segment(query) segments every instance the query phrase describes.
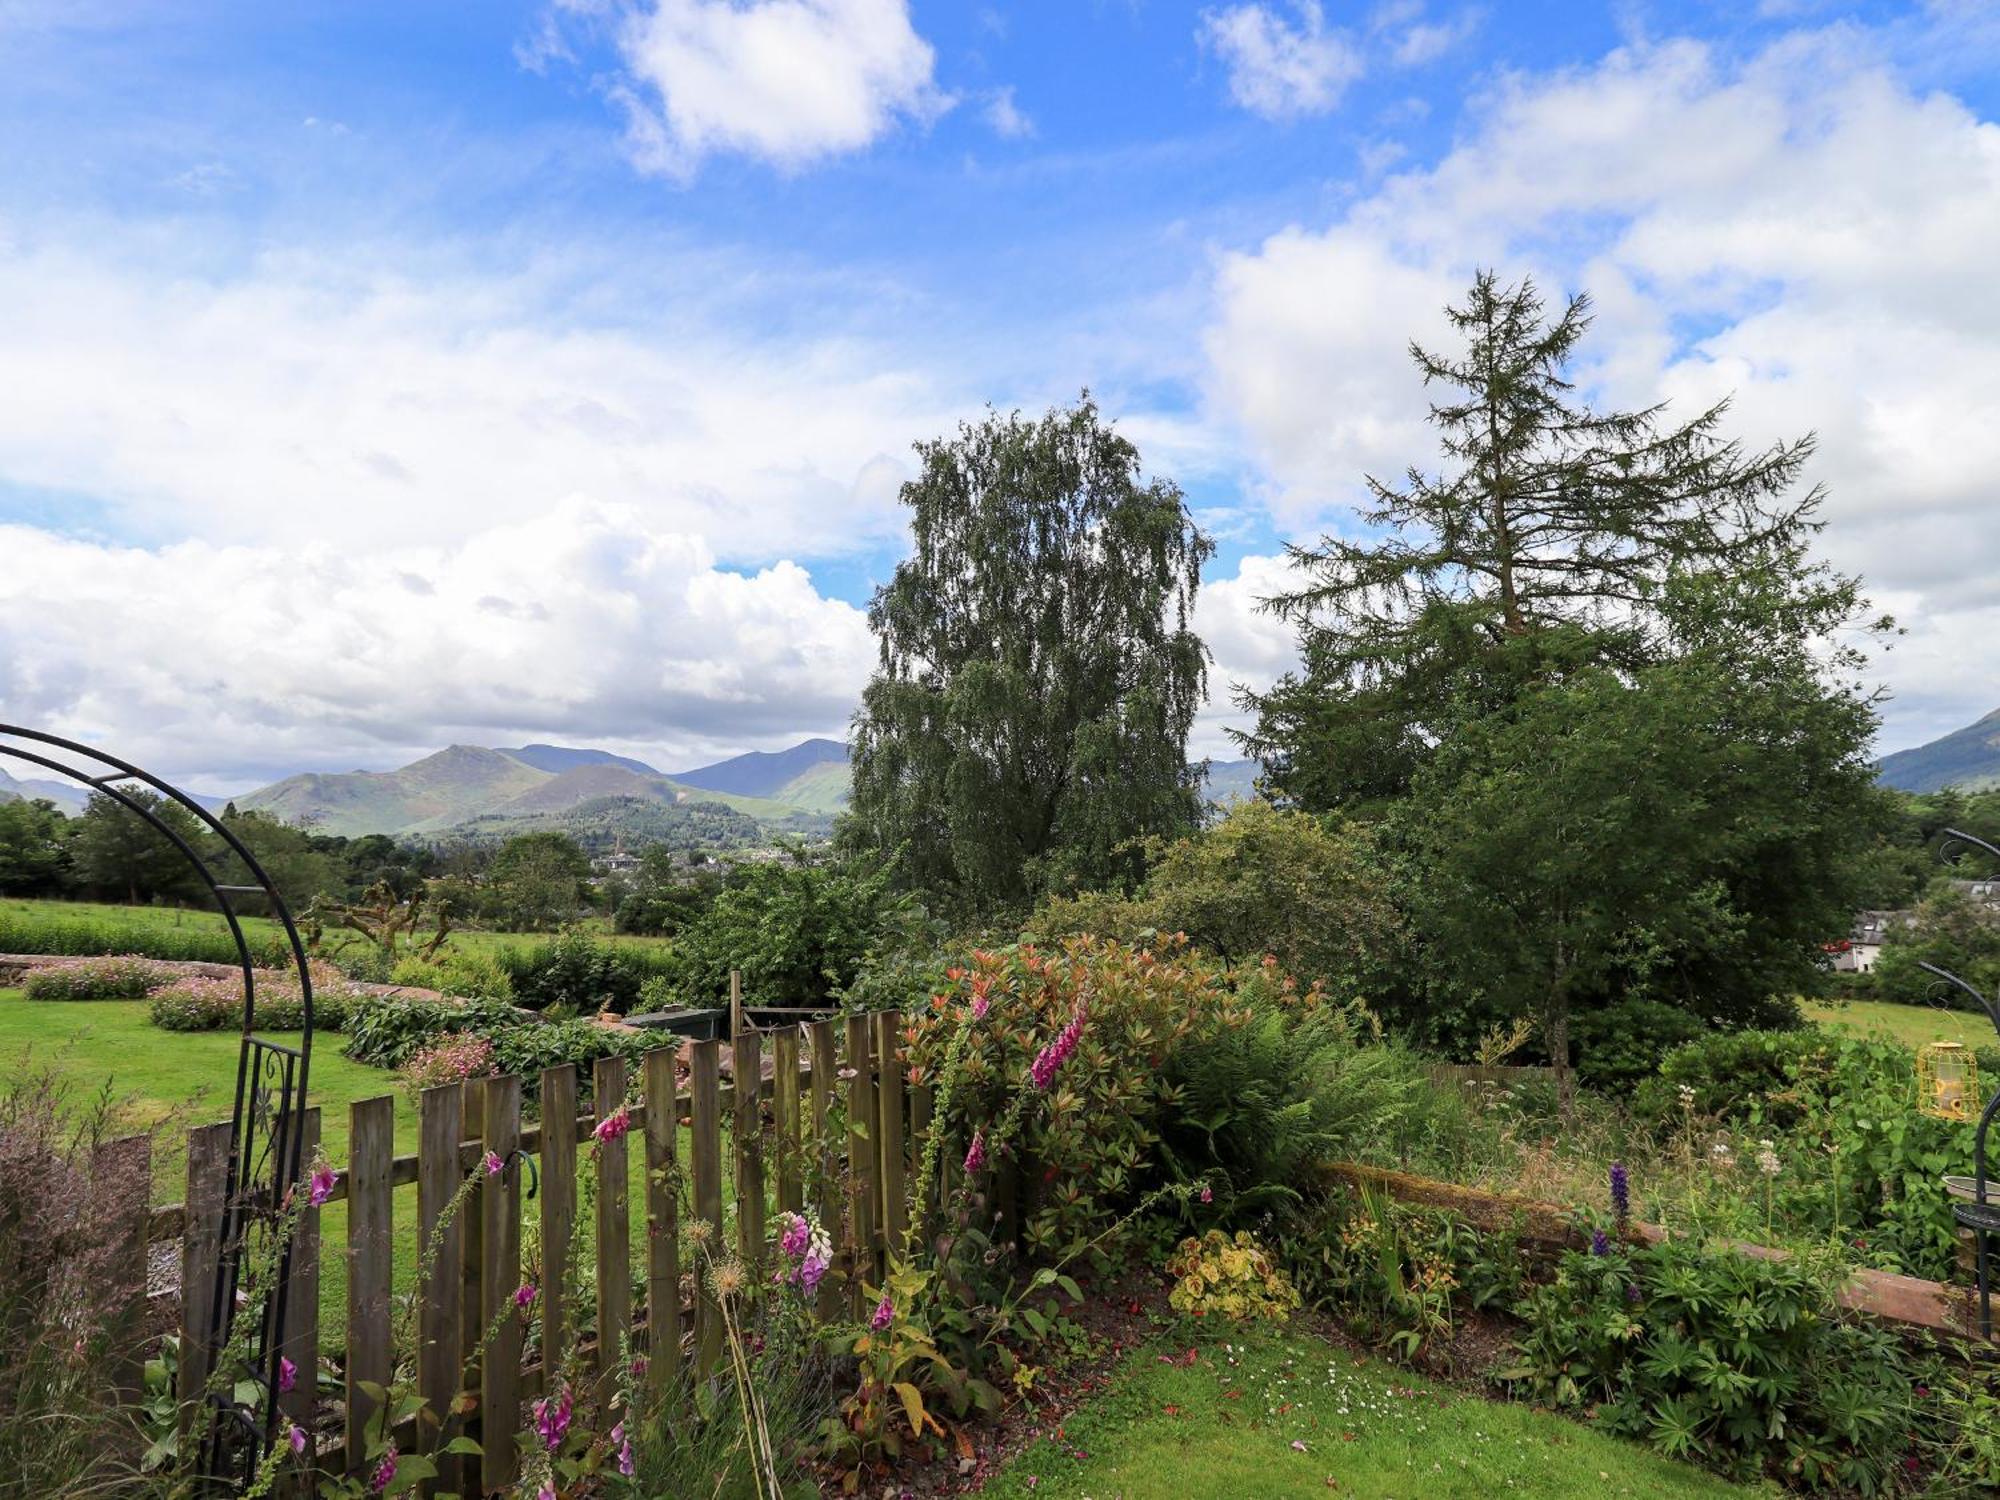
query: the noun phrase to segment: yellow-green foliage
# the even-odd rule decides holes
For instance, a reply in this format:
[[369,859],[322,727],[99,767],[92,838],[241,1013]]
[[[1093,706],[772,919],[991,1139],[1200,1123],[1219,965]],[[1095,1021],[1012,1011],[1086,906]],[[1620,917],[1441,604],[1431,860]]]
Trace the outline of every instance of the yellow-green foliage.
[[1168,1299],[1174,1310],[1196,1317],[1218,1315],[1237,1322],[1259,1319],[1282,1323],[1301,1302],[1298,1293],[1261,1244],[1247,1232],[1240,1231],[1232,1238],[1213,1228],[1201,1237],[1184,1239],[1167,1262],[1167,1270],[1179,1278]]

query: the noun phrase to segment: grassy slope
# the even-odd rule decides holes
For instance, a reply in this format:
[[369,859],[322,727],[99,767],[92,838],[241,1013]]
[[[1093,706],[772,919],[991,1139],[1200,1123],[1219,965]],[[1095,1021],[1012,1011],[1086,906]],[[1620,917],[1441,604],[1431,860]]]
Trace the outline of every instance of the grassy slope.
[[848,805],[851,783],[850,767],[843,761],[828,761],[812,768],[791,779],[773,795],[777,801],[814,812],[830,814],[844,811]]
[[1596,1431],[1527,1407],[1463,1396],[1296,1332],[1240,1335],[1241,1343],[1204,1347],[1191,1367],[1166,1364],[1164,1344],[1141,1349],[1118,1371],[1110,1391],[1025,1451],[980,1493],[1017,1500],[1196,1500],[1318,1495],[1394,1500],[1479,1500],[1502,1493],[1530,1497],[1680,1497],[1703,1500],[1768,1493],[1731,1484]]
[[1808,1018],[1824,1025],[1862,1032],[1880,1032],[1913,1049],[1933,1041],[1953,1040],[1970,1047],[1991,1047],[1999,1040],[1990,1022],[1983,1016],[1968,1012],[1876,1001],[1848,1001],[1831,1004],[1806,1004],[1805,1009]]
[[[189,1128],[229,1117],[239,1042],[233,1033],[169,1033],[150,1026],[144,1002],[32,1002],[15,990],[0,989],[0,1068],[18,1074],[24,1052],[37,1064],[55,1067],[82,1095],[109,1086],[119,1123],[136,1131],[157,1126],[154,1202],[175,1202],[184,1198],[185,1134]],[[417,1120],[413,1098],[393,1073],[356,1063],[342,1056],[340,1036],[319,1037],[312,1061],[308,1099],[321,1109],[326,1156],[337,1165],[346,1163],[351,1103],[388,1094],[395,1097],[395,1150],[402,1155],[416,1150]],[[328,1247],[321,1284],[323,1345],[330,1350],[345,1347],[346,1286],[332,1247],[345,1245],[346,1204],[336,1202],[323,1210],[322,1233]],[[414,1285],[417,1248],[415,1188],[407,1185],[395,1190],[393,1262],[396,1290],[406,1292]],[[628,1201],[634,1206],[634,1264],[643,1266],[645,1182],[643,1148],[631,1149]],[[729,1171],[724,1170],[724,1203],[734,1201]],[[690,1137],[682,1131],[682,1160],[686,1160]]]

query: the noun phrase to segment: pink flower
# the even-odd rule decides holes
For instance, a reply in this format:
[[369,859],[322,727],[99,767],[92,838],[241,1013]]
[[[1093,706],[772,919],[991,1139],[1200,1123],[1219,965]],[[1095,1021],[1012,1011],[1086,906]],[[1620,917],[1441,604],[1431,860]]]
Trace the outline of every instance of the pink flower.
[[559,1447],[567,1433],[573,1414],[573,1403],[570,1391],[565,1387],[558,1402],[552,1402],[546,1398],[537,1400],[533,1407],[536,1429],[546,1449],[553,1451]]
[[877,1332],[887,1329],[893,1320],[894,1312],[892,1301],[886,1289],[870,1320],[870,1328]]
[[490,1151],[485,1154],[483,1161],[483,1166],[487,1176],[497,1175],[504,1169],[504,1162],[500,1156]]
[[304,1454],[307,1446],[307,1436],[302,1427],[296,1424],[291,1424],[288,1436],[291,1451],[296,1455]]
[[629,1368],[630,1374],[636,1378],[641,1378],[646,1375],[648,1368],[648,1362],[644,1356],[632,1358]]
[[830,1266],[830,1259],[816,1250],[809,1250],[799,1267],[798,1280],[802,1289],[808,1293],[814,1292]]
[[975,1134],[964,1159],[963,1168],[967,1175],[974,1175],[982,1170],[986,1160],[986,1154],[983,1127],[975,1129]]
[[1210,1204],[1213,1200],[1213,1195],[1211,1187],[1204,1182],[1199,1194],[1199,1201],[1204,1204]]
[[971,1008],[971,1014],[975,1020],[983,1020],[990,1009],[990,999],[984,994],[975,995]]
[[521,1284],[514,1294],[514,1301],[518,1309],[525,1310],[531,1306],[537,1295],[537,1289],[532,1282]]
[[622,1421],[611,1430],[610,1438],[617,1451],[617,1466],[621,1475],[628,1478],[632,1476],[635,1468],[632,1445],[625,1432],[624,1424]]
[[1074,1051],[1080,1039],[1087,1012],[1081,1000],[1070,1020],[1056,1038],[1041,1050],[1031,1064],[1031,1077],[1037,1089],[1045,1091],[1050,1087],[1057,1071]]
[[810,1228],[803,1215],[793,1212],[786,1215],[786,1223],[779,1240],[779,1247],[784,1254],[795,1259],[803,1255],[810,1242]]
[[297,1367],[292,1360],[281,1355],[279,1366],[279,1392],[288,1393],[296,1389]]
[[383,1493],[395,1478],[398,1462],[398,1451],[393,1442],[385,1452],[371,1479],[371,1488],[374,1493]]
[[629,1109],[621,1105],[598,1124],[593,1133],[595,1139],[600,1142],[607,1142],[621,1138],[629,1131],[631,1122]]
[[537,1495],[537,1500],[558,1500],[557,1493],[552,1484],[544,1482],[539,1489]]
[[338,1179],[338,1174],[329,1166],[323,1164],[315,1167],[309,1178],[309,1204],[316,1207],[325,1204],[331,1196]]

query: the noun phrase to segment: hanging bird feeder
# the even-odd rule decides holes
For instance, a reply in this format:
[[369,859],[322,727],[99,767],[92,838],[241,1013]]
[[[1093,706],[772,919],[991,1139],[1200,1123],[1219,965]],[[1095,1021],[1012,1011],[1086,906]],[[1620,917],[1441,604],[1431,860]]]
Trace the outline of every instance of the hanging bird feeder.
[[1918,1106],[1921,1112],[1941,1119],[1964,1121],[1972,1119],[1978,1087],[1977,1062],[1971,1051],[1958,1041],[1932,1042],[1920,1049],[1916,1061]]

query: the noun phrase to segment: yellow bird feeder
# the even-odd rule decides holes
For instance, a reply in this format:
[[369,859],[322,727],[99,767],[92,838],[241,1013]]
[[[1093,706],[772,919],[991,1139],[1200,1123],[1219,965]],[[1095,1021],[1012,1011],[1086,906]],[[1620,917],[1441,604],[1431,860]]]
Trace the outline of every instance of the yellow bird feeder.
[[1974,1055],[1960,1042],[1942,1041],[1928,1044],[1919,1050],[1916,1063],[1918,1106],[1922,1112],[1943,1119],[1965,1121],[1971,1118],[1978,1091],[1977,1065]]

